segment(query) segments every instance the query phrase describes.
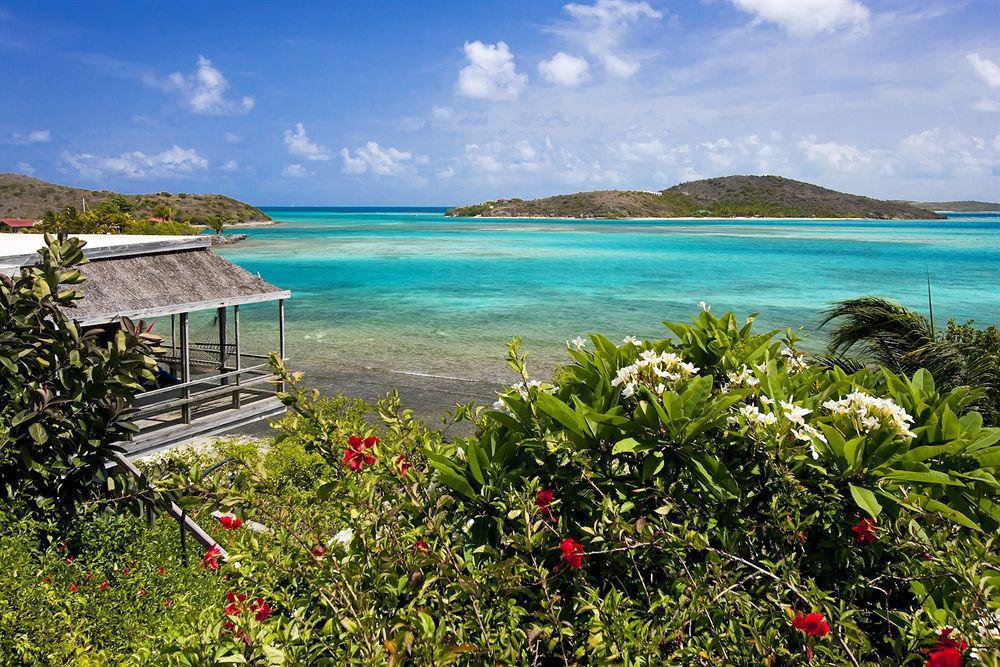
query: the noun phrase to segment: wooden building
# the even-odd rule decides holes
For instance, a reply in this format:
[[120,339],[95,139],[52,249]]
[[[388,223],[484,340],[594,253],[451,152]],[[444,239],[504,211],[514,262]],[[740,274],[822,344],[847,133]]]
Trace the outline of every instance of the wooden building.
[[[267,352],[274,351],[285,357],[284,302],[291,294],[211,252],[208,236],[80,235],[89,263],[81,267],[87,280],[78,288],[85,296],[69,314],[82,328],[95,327],[111,333],[123,317],[155,323],[153,332],[161,336],[165,352],[159,359],[159,383],[136,396],[134,420],[141,430],[126,445],[129,455],[144,454],[200,437],[221,433],[281,414],[285,410],[275,396],[274,378],[266,362]],[[18,234],[0,236],[0,271],[10,275],[37,259],[37,251],[43,244],[42,235]],[[273,303],[273,338],[268,342],[256,341],[258,349],[248,349],[240,325],[240,306]],[[197,317],[202,324],[198,336],[192,336],[192,320]]]

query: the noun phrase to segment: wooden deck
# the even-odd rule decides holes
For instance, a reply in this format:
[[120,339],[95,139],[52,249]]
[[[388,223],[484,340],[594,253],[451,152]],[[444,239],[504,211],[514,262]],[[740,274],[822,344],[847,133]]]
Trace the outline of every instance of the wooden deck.
[[217,434],[283,414],[285,408],[275,396],[275,379],[266,363],[245,368],[204,374],[186,383],[145,392],[137,395],[135,405],[137,412],[132,420],[140,430],[125,444],[127,455],[131,457],[148,454],[198,438]]

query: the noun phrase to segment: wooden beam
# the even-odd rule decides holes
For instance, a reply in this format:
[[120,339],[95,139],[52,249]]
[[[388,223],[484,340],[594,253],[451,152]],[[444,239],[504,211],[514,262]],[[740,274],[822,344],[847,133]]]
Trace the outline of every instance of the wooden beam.
[[[219,373],[225,373],[227,334],[227,308],[224,306],[217,309],[217,314],[219,338]],[[220,381],[224,384],[228,384],[228,378],[224,378]]]
[[[206,550],[216,546],[219,550],[222,558],[228,557],[227,551],[219,544],[178,506],[173,501],[158,501],[171,516],[181,524],[183,530],[189,531]],[[136,466],[121,453],[115,453],[114,462],[137,480],[144,489],[155,491],[155,487],[149,484],[148,479],[140,472]]]
[[242,296],[183,303],[177,303],[151,308],[130,310],[112,313],[95,314],[88,317],[75,318],[76,323],[80,326],[88,326],[113,322],[126,316],[132,319],[149,319],[167,315],[172,313],[193,312],[215,309],[220,307],[280,300],[290,297],[291,293],[287,290],[280,290],[275,292],[260,293]]
[[153,390],[143,392],[136,394],[136,400],[139,401],[149,397],[168,393],[179,390],[185,387],[193,387],[201,385],[209,385],[223,377],[233,377],[239,374],[247,374],[257,371],[264,371],[269,368],[269,364],[258,364],[253,366],[243,368],[239,370],[228,371],[223,374],[213,375],[195,380],[185,383],[168,386]]
[[233,305],[233,318],[235,353],[235,369],[237,373],[235,377],[235,382],[237,389],[233,393],[232,406],[238,409],[241,405],[241,394],[238,387],[241,382],[241,377],[239,373],[242,369],[241,356],[240,320],[239,313],[239,305]]
[[[183,398],[190,398],[190,387],[185,385],[190,382],[190,361],[189,338],[189,314],[185,312],[180,314],[181,375],[182,387],[181,391]],[[190,405],[186,404],[182,407],[182,420],[186,423],[191,423],[191,416]]]

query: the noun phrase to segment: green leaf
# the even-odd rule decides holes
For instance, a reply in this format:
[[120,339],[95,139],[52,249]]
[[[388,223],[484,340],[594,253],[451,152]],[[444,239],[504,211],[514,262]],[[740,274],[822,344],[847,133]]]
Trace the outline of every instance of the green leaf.
[[635,452],[636,448],[640,446],[640,443],[633,438],[626,438],[617,442],[613,447],[612,454],[619,454],[625,452]]
[[553,418],[565,427],[580,436],[584,436],[585,432],[579,416],[568,406],[560,400],[550,394],[543,392],[539,392],[536,399],[536,403],[541,410]]
[[481,485],[485,484],[484,476],[480,467],[479,457],[476,451],[477,447],[474,442],[469,442],[465,448],[466,458],[469,465],[469,469],[476,481]]
[[873,519],[877,518],[883,507],[878,502],[873,492],[866,488],[857,486],[853,484],[849,484],[851,495],[858,506],[869,514]]
[[436,469],[442,482],[453,490],[462,494],[471,499],[475,500],[477,496],[474,490],[465,477],[463,477],[457,473],[449,466],[443,465],[430,459],[430,465]]
[[44,427],[39,423],[33,423],[28,427],[28,431],[33,440],[39,444],[45,443],[48,439],[48,435]]

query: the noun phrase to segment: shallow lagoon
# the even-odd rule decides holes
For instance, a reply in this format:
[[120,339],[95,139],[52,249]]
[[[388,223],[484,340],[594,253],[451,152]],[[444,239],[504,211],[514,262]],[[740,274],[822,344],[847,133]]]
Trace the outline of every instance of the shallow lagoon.
[[[704,300],[716,313],[733,308],[741,315],[759,310],[758,327],[801,326],[807,347],[822,347],[822,333],[814,330],[823,308],[831,301],[866,294],[883,295],[926,311],[926,275],[931,272],[936,317],[1000,324],[1000,216],[976,214],[937,221],[698,220],[599,221],[470,219],[445,219],[442,209],[334,209],[278,208],[265,210],[282,225],[245,229],[250,239],[219,253],[294,293],[287,307],[290,356],[307,365],[367,367],[478,379],[504,378],[504,341],[520,335],[536,370],[549,369],[562,358],[563,341],[595,331],[615,337],[662,335],[661,320],[690,317]],[[263,333],[272,313],[268,307],[246,307],[243,327]]]

